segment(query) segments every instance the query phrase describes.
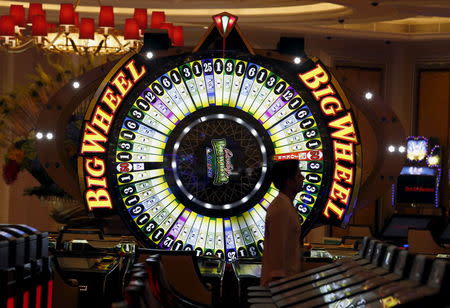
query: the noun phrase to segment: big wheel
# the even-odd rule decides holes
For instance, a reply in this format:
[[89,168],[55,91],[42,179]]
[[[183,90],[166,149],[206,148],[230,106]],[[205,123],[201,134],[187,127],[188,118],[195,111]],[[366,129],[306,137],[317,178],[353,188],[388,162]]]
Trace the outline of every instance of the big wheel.
[[[336,204],[343,199],[351,199],[357,173],[356,169],[350,183],[349,170],[355,163],[338,161],[336,155],[349,155],[349,146],[336,149],[336,135],[356,139],[343,112],[331,118],[324,117],[324,106],[316,101],[319,96],[325,97],[326,91],[312,93],[310,76],[312,69],[323,66],[309,59],[300,65],[241,52],[227,51],[226,55],[222,52],[210,50],[181,56],[155,58],[150,61],[142,55],[133,56],[109,77],[110,83],[116,86],[121,96],[106,96],[107,85],[86,117],[84,145],[92,145],[88,138],[96,135],[95,124],[104,128],[101,132],[106,140],[97,139],[97,145],[104,141],[102,157],[104,161],[105,198],[88,192],[90,187],[85,174],[92,174],[85,159],[91,159],[91,170],[100,170],[92,165],[92,153],[87,152],[81,161],[84,173],[82,184],[87,201],[99,201],[108,199],[137,237],[147,246],[175,250],[195,250],[198,255],[217,255],[231,261],[240,257],[257,257],[263,253],[265,211],[278,192],[271,184],[268,171],[274,160],[297,159],[305,179],[302,192],[296,196],[294,204],[305,231],[309,230],[322,214],[342,222],[352,200],[345,200],[346,206]],[[327,91],[338,97],[337,90]],[[119,108],[113,101],[121,99]],[[330,127],[338,129],[333,136]],[[325,80],[318,73],[316,79]],[[127,89],[127,81],[134,84]]]

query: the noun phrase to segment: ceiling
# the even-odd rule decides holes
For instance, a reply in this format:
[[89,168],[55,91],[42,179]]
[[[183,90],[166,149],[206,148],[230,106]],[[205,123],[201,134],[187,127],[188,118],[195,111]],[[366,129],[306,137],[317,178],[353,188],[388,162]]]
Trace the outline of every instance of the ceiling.
[[[79,0],[77,8],[80,17],[98,18],[99,5],[114,5],[117,27],[123,25],[125,18],[132,17],[134,7],[147,8],[149,12],[156,10],[164,10],[166,14],[166,20],[175,24],[184,26],[186,32],[204,32],[203,28],[210,24],[212,15],[225,11],[229,12],[238,16],[240,26],[245,30],[290,33],[298,35],[309,35],[362,38],[407,41],[440,40],[450,39],[450,0],[409,1],[399,0],[382,0],[378,1],[362,0],[329,1],[299,0],[231,0],[225,1],[203,0],[161,0],[143,1],[133,0],[129,1],[117,0]],[[49,22],[58,23],[59,3],[74,3],[78,1],[35,0],[44,4]],[[20,1],[0,1],[0,15],[8,14],[9,4],[22,4],[28,7],[28,2]]]

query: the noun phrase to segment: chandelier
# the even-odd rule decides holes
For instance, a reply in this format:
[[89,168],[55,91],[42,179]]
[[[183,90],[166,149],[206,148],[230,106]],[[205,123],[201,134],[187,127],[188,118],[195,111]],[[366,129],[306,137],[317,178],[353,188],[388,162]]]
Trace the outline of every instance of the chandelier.
[[59,14],[59,25],[48,23],[46,19],[46,12],[43,8],[42,3],[30,3],[28,9],[27,19],[23,5],[10,5],[9,15],[0,16],[0,46],[8,52],[23,52],[31,47],[36,46],[46,51],[68,53],[103,55],[111,54],[116,55],[139,49],[143,43],[143,34],[148,29],[161,29],[166,30],[173,46],[184,46],[183,27],[166,22],[164,11],[152,11],[149,24],[147,10],[146,8],[134,8],[134,15],[126,19],[123,29],[116,29],[114,19],[114,8],[110,6],[100,6],[97,27],[93,18],[79,18],[75,4],[61,4]]

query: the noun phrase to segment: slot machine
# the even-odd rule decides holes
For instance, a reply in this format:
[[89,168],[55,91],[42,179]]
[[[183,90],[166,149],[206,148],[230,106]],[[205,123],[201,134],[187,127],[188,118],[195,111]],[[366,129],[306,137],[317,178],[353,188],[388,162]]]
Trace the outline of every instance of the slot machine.
[[1,300],[1,304],[9,308],[22,307],[24,298],[24,290],[28,274],[26,267],[26,247],[25,238],[21,236],[22,235],[14,230],[14,229],[6,227],[0,227],[0,240],[3,242],[2,257],[7,257],[3,259],[1,271],[1,282],[2,292],[0,292]]
[[440,146],[431,139],[423,137],[412,136],[407,139],[406,154],[407,160],[397,180],[396,195],[396,202],[399,204],[425,205],[430,204],[438,208],[440,189],[439,189],[441,174],[441,153]]
[[27,234],[32,239],[36,239],[35,248],[30,249],[35,252],[30,255],[30,268],[31,280],[29,286],[27,295],[28,299],[29,307],[51,307],[53,282],[53,275],[51,267],[51,258],[49,258],[49,253],[48,249],[49,245],[48,236],[48,232],[41,232],[33,227],[22,224],[14,224],[10,226]]
[[14,260],[13,253],[15,253],[15,248],[14,237],[6,232],[0,231],[0,287],[2,291],[0,294],[0,305],[3,307],[13,307],[15,303],[15,295],[13,291],[13,285],[15,282],[13,278],[14,273],[13,273],[15,264]]
[[65,304],[68,300],[60,294],[66,294],[73,299],[73,304],[77,307],[95,307],[104,308],[111,307],[112,303],[123,300],[123,287],[126,282],[129,272],[131,264],[135,261],[135,243],[123,237],[118,237],[107,239],[87,239],[82,237],[88,234],[93,234],[91,230],[65,228],[65,234],[72,232],[73,237],[61,238],[61,242],[57,249],[52,249],[53,265],[59,283],[55,285],[55,289],[54,306],[59,307]]

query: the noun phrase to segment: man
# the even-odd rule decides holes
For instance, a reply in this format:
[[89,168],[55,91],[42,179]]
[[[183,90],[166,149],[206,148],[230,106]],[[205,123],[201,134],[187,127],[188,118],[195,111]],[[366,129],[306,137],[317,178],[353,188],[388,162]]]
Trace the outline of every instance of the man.
[[265,231],[264,250],[262,264],[261,285],[266,286],[271,282],[282,278],[296,274],[302,270],[301,253],[301,225],[299,217],[293,203],[295,197],[302,189],[304,179],[299,168],[299,161],[295,160],[278,161],[273,166],[271,175],[273,184],[279,191],[278,195],[269,206],[267,211],[265,223]]

